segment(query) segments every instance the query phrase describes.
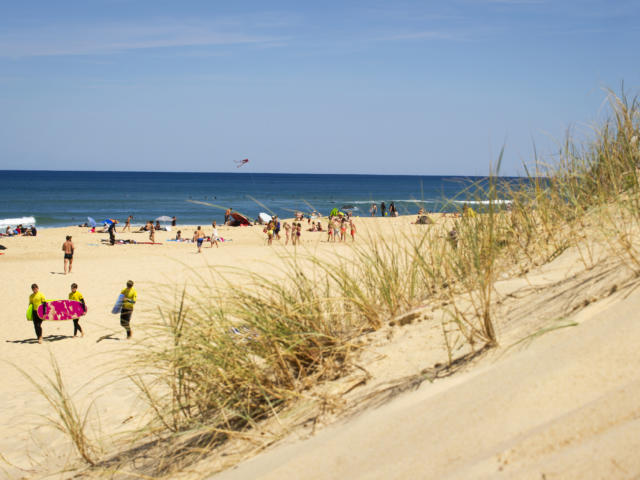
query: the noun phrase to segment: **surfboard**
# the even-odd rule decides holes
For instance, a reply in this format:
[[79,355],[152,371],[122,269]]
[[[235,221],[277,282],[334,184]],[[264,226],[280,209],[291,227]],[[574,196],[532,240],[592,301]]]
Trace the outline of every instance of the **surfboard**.
[[84,315],[85,311],[81,302],[73,300],[55,300],[46,302],[46,312],[45,309],[45,304],[41,304],[38,308],[37,312],[39,317],[45,320],[59,321],[63,320],[76,319]]
[[118,314],[121,312],[123,303],[125,297],[124,294],[120,294],[118,297],[116,302],[111,312],[113,314]]

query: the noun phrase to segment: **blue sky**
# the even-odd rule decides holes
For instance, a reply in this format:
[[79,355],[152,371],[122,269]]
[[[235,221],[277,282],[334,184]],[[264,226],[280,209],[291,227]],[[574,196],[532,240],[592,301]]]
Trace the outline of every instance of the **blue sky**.
[[232,160],[251,159],[245,169],[256,172],[419,174],[486,174],[505,144],[502,174],[523,173],[522,164],[532,161],[534,142],[540,157],[552,156],[569,127],[579,136],[604,116],[605,87],[619,91],[622,80],[630,93],[640,92],[640,1],[465,0],[443,1],[266,1],[64,0],[58,1],[0,1],[0,169],[138,170],[155,171],[237,171]]

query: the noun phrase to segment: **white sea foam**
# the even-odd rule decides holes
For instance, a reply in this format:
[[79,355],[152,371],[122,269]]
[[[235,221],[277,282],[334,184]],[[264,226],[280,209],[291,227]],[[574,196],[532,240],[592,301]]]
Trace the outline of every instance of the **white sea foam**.
[[4,219],[0,219],[0,228],[5,228],[5,230],[7,226],[15,227],[21,224],[26,227],[27,226],[36,225],[36,219],[32,216],[28,217],[10,218]]

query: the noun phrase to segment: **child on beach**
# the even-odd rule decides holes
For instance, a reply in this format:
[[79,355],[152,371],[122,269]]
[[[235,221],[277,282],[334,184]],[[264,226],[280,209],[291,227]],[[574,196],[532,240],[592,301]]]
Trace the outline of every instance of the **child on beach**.
[[332,221],[330,218],[328,223],[327,230],[328,235],[327,239],[327,242],[331,242],[333,238],[333,234]]
[[130,323],[131,318],[134,306],[137,300],[137,291],[133,288],[134,282],[130,279],[126,284],[126,288],[121,291],[121,294],[124,295],[124,299],[120,315],[120,323],[127,333],[127,339],[131,339],[132,333]]
[[267,235],[267,245],[272,245],[273,236],[274,234],[275,222],[272,220],[268,222],[268,223],[264,230],[264,231]]
[[45,314],[46,312],[46,299],[44,295],[39,290],[38,285],[34,283],[31,287],[32,293],[29,297],[29,303],[32,307],[32,319],[38,343],[42,345],[42,330],[41,326],[43,320],[39,317],[38,312],[38,308],[41,304],[45,304]]
[[340,240],[341,242],[345,242],[346,240],[346,234],[347,224],[346,226],[347,219],[343,217],[340,224]]
[[213,231],[211,236],[210,239],[210,248],[212,248],[214,243],[215,243],[216,247],[219,248],[219,240],[216,221],[213,221],[212,224]]
[[301,235],[302,227],[301,223],[297,223],[297,225],[295,235],[296,241],[296,245],[300,243],[301,239]]
[[[83,306],[85,313],[87,312],[87,308],[83,297],[81,293],[77,291],[78,285],[75,283],[71,283],[71,291],[68,296],[69,300],[73,300],[81,302]],[[81,337],[85,337],[83,331],[79,324],[79,319],[73,319],[74,329],[74,337],[77,337],[77,333],[80,332]]]
[[291,227],[287,222],[284,222],[283,224],[283,228],[285,231],[285,245],[287,245],[290,239]]
[[352,220],[349,221],[350,229],[350,233],[352,237],[352,241],[355,241],[356,227],[354,222]]

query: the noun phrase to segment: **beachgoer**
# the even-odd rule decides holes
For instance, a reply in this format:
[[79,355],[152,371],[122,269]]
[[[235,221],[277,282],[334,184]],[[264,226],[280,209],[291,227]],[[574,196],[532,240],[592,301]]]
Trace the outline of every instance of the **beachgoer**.
[[451,245],[454,249],[457,248],[458,242],[458,233],[456,228],[454,227],[453,229],[448,232],[448,236],[447,238]]
[[475,218],[476,216],[476,214],[474,210],[465,203],[463,206],[463,216],[466,217],[471,218]]
[[46,313],[46,299],[44,295],[39,290],[38,285],[34,283],[31,287],[32,293],[29,297],[29,303],[32,307],[32,318],[34,325],[35,333],[39,344],[43,343],[42,342],[42,329],[41,327],[43,319],[40,318],[37,311],[39,306],[44,303],[45,315]]
[[181,231],[179,230],[178,229],[175,239],[177,241],[181,241],[183,240],[181,235]]
[[273,235],[274,235],[275,223],[272,218],[268,223],[265,229],[265,231],[267,235],[267,245],[272,245]]
[[346,240],[346,232],[347,226],[346,224],[347,220],[346,218],[342,218],[340,225],[340,240],[341,242],[345,242]]
[[173,216],[171,222],[171,226],[174,227],[176,226],[177,222],[177,220],[176,216]]
[[283,228],[285,232],[285,245],[287,245],[290,239],[291,226],[286,222],[283,223]]
[[126,232],[124,231],[128,230],[130,231],[130,224],[133,217],[132,215],[129,215],[126,220],[125,225],[122,230],[122,232]]
[[64,253],[64,274],[71,273],[72,267],[73,258],[74,250],[74,245],[72,241],[72,236],[66,236],[66,241],[62,244],[62,249]]
[[332,224],[333,232],[333,236],[332,241],[335,242],[339,239],[340,221],[338,218],[334,218]]
[[386,214],[386,206],[384,201],[382,201],[380,206],[381,216],[383,216],[383,218]]
[[113,220],[108,229],[108,231],[110,239],[110,245],[114,246],[113,245],[115,244],[115,227],[118,222],[116,221],[118,220]]
[[327,229],[328,234],[327,241],[327,242],[331,242],[333,238],[333,232],[332,223],[332,219],[330,218],[328,222]]
[[302,227],[301,223],[298,223],[297,226],[295,236],[296,234],[296,246],[301,240],[301,235]]
[[212,234],[210,238],[210,248],[212,248],[214,243],[215,243],[216,247],[219,248],[219,238],[218,234],[216,221],[212,221],[212,227],[213,229]]
[[201,226],[198,226],[196,231],[194,233],[193,237],[193,241],[197,243],[198,253],[201,253],[202,244],[204,240],[204,233],[201,229]]
[[[78,285],[75,283],[71,283],[71,291],[68,296],[69,300],[73,300],[81,302],[83,306],[85,313],[87,312],[87,307],[84,299],[81,293],[77,291]],[[76,337],[78,332],[80,333],[81,337],[85,337],[83,331],[79,324],[79,319],[73,319],[74,329],[74,337]]]
[[31,228],[30,235],[35,237],[36,235],[37,237],[37,230],[34,224],[33,226],[32,224]]
[[227,225],[229,224],[232,208],[227,208],[226,212],[225,210],[224,220],[224,224]]
[[349,223],[350,227],[350,233],[352,237],[352,241],[355,241],[356,228],[355,224],[351,219]]
[[391,202],[389,206],[389,215],[394,217],[397,216],[397,211],[394,202]]
[[[153,243],[155,243],[155,231],[157,228],[151,223],[149,227],[149,240]],[[159,227],[159,222],[158,225]]]
[[280,236],[281,224],[277,216],[275,216],[273,217],[274,223],[274,237],[278,240],[280,240]]
[[121,291],[121,293],[124,297],[123,303],[120,315],[120,323],[127,333],[127,339],[131,338],[132,334],[130,324],[131,318],[135,303],[137,302],[137,292],[133,287],[134,283],[132,280],[128,280],[126,284],[126,288]]
[[377,211],[377,205],[374,203],[373,202],[370,208],[370,212],[372,217],[376,215]]
[[158,231],[162,230],[162,226],[160,225],[159,221],[156,221],[155,227],[153,228]]

